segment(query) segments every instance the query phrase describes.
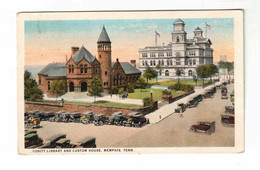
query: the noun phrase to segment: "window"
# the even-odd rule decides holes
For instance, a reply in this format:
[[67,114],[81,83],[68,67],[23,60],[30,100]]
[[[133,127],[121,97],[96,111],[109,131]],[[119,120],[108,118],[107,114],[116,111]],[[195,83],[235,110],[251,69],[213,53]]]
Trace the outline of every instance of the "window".
[[167,69],[165,72],[165,76],[169,76],[169,71]]
[[101,58],[101,55],[99,55],[99,58]]
[[177,56],[175,57],[181,57],[181,55],[178,51],[175,55]]
[[159,52],[158,55],[160,57],[164,57],[164,53],[163,52]]
[[143,67],[145,64],[143,60],[142,63]]
[[172,60],[170,60],[170,65],[172,65]]
[[152,60],[150,60],[150,64],[152,67],[153,63]]
[[153,60],[153,64],[155,67],[156,63],[155,60]]
[[192,76],[193,72],[192,74],[192,70],[189,70],[188,72],[188,76]]
[[196,59],[193,60],[193,65],[196,65]]
[[151,57],[156,57],[155,53],[151,53],[150,56]]
[[41,84],[41,77],[39,77],[39,84]]
[[69,65],[69,73],[71,73],[71,65]]
[[167,57],[172,56],[172,52],[167,52],[166,55],[169,56]]
[[185,65],[188,65],[188,59],[185,59]]
[[74,73],[74,65],[72,65],[71,69],[72,67],[71,72]]
[[162,65],[164,65],[164,60],[161,61]]
[[50,87],[50,81],[48,81],[48,90],[52,89]]
[[107,75],[107,71],[105,71],[105,75]]
[[85,63],[84,68],[84,73],[87,73],[87,65]]
[[158,64],[161,65],[161,61],[159,60],[158,59]]
[[190,58],[189,63],[189,65],[192,65],[192,60]]
[[80,73],[83,73],[83,65],[81,63],[80,68]]
[[142,53],[142,57],[147,57],[147,53]]
[[169,60],[167,60],[167,65],[169,65]]
[[179,36],[176,37],[176,42],[179,42]]
[[176,58],[176,65],[181,65],[181,63],[180,58]]

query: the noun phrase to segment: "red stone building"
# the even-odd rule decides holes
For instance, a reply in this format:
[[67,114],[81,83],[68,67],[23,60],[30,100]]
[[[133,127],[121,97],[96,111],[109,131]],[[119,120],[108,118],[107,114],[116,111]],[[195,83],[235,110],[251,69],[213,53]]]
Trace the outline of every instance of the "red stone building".
[[77,47],[71,47],[72,57],[65,63],[50,63],[45,67],[38,73],[39,79],[39,88],[48,96],[53,96],[50,91],[50,85],[51,81],[56,80],[64,80],[66,83],[66,91],[71,92],[87,92],[91,84],[92,79],[97,76],[101,78],[103,87],[105,92],[109,92],[109,89],[113,86],[124,87],[128,81],[134,85],[141,75],[141,71],[136,68],[135,60],[131,60],[131,64],[127,62],[121,62],[117,59],[116,63],[112,63],[111,56],[111,42],[104,26],[97,42],[98,55],[95,58],[83,45],[81,48]]

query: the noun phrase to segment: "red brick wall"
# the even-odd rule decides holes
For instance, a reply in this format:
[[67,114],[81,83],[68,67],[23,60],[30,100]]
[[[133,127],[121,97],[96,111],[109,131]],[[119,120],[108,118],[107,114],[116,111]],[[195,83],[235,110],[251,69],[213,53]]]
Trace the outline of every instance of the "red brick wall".
[[101,113],[107,115],[111,115],[113,112],[120,111],[126,114],[131,112],[133,111],[137,111],[143,114],[147,114],[154,110],[155,110],[158,108],[158,104],[156,104],[154,108],[147,107],[143,107],[139,109],[127,109],[112,107],[91,106],[83,106],[68,104],[64,104],[59,106],[57,105],[40,104],[36,104],[32,102],[28,102],[26,103],[25,104],[25,111],[37,110],[42,111],[59,111],[64,110],[67,112],[78,112],[93,111],[94,114],[99,114]]

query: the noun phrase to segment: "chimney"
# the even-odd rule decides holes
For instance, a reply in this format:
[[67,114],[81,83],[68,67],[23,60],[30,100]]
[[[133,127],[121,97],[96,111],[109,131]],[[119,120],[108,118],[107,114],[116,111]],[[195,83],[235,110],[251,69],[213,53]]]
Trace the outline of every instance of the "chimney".
[[130,60],[131,65],[135,67],[136,69],[136,60]]
[[119,60],[120,59],[116,58],[116,62],[119,62]]
[[79,47],[71,47],[71,56],[74,56],[75,54],[79,49]]

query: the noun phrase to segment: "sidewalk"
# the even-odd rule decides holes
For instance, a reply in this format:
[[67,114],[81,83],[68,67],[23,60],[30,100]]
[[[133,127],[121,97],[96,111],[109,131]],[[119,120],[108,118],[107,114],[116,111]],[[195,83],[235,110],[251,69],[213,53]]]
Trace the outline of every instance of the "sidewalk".
[[[151,113],[147,114],[149,115],[144,116],[149,119],[150,123],[157,123],[174,113],[175,109],[176,107],[177,109],[177,104],[180,103],[187,101],[187,99],[191,96],[189,95],[185,97],[170,104],[168,104],[164,106],[163,106],[155,111]],[[195,89],[195,92],[190,95],[196,94],[199,94],[205,90],[203,89]]]
[[[63,100],[68,101],[76,101],[89,103],[93,103],[94,101],[94,97],[92,96],[88,96],[87,93],[78,93],[70,92],[68,93],[67,93],[62,96],[57,98],[57,100],[65,99]],[[107,96],[97,97],[96,96],[96,101],[106,101],[118,103],[122,103],[138,105],[143,105],[143,101],[139,99],[120,99],[119,96],[115,95],[112,96],[112,99],[110,95],[105,95]],[[44,97],[44,99],[49,100],[56,100],[56,98],[46,97]]]

